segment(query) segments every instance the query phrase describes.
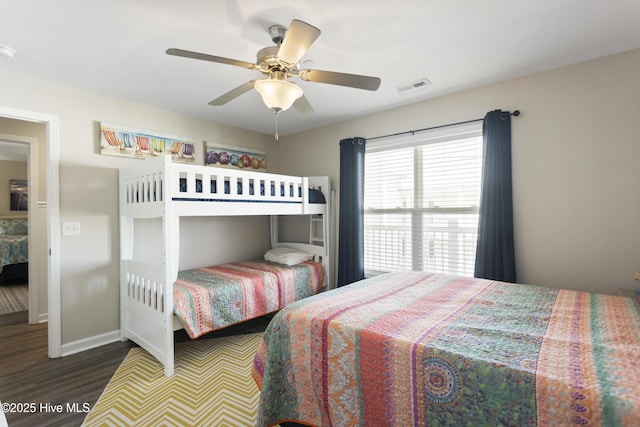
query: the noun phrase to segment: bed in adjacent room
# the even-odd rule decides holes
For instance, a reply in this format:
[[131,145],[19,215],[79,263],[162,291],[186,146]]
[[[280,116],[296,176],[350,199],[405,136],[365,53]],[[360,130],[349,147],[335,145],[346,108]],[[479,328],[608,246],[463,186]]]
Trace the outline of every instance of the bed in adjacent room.
[[640,373],[636,367],[640,350],[640,312],[637,299],[420,272],[399,272],[368,279],[297,302],[280,311],[271,321],[254,361],[253,375],[261,389],[258,426],[272,426],[286,420],[317,426],[386,425],[401,426],[452,425],[496,425],[539,426],[562,425],[623,426],[640,425]]
[[4,216],[0,218],[0,280],[18,278],[26,278],[28,274],[27,272],[28,254],[28,218],[25,216]]

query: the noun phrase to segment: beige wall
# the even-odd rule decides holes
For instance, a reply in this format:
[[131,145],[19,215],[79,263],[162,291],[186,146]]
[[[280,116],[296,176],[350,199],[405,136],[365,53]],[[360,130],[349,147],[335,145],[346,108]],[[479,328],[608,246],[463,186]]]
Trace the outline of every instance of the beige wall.
[[[99,155],[99,123],[102,121],[193,138],[198,142],[198,161],[202,163],[202,140],[214,141],[266,151],[269,158],[273,157],[275,144],[271,136],[213,123],[111,97],[79,90],[26,76],[13,74],[0,70],[0,81],[12,83],[3,85],[0,104],[9,107],[59,116],[60,188],[60,221],[80,221],[81,236],[61,236],[61,324],[63,345],[114,331],[119,329],[119,265],[118,168],[141,160]],[[255,252],[255,241],[265,249],[269,243],[268,219],[264,218],[243,218],[249,225],[241,227],[236,220],[228,227],[217,224],[213,226],[189,224],[187,228],[196,227],[201,237],[190,250],[199,255],[207,252],[212,265],[229,253],[240,253],[243,247]],[[255,221],[261,222],[260,232],[256,233]]]
[[22,215],[26,216],[27,212],[25,211],[14,211],[10,210],[10,180],[15,179],[26,180],[28,179],[27,168],[27,162],[0,160],[0,216],[15,215]]
[[639,287],[633,280],[633,271],[640,268],[640,99],[640,49],[555,70],[431,100],[281,138],[278,155],[282,173],[299,174],[329,174],[335,188],[339,187],[339,140],[355,136],[370,137],[479,118],[492,109],[519,110],[523,113],[512,121],[514,214],[518,281],[526,283],[605,293],[615,293],[618,287]]

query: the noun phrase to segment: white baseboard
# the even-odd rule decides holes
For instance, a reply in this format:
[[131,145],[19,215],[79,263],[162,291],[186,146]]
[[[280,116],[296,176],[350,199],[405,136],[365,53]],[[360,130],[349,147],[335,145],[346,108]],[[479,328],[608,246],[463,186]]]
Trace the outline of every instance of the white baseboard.
[[117,330],[87,338],[64,344],[61,347],[61,354],[63,357],[98,347],[115,342],[120,341],[120,330]]

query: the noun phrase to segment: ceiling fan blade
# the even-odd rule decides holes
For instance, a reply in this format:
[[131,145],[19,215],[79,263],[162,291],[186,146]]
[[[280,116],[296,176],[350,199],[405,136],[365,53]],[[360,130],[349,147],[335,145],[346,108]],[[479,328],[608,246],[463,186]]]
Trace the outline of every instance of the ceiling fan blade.
[[277,55],[280,60],[289,64],[296,64],[308,49],[320,35],[321,31],[317,28],[305,22],[294,19],[288,28]]
[[294,101],[293,106],[300,115],[307,117],[312,115],[316,112],[315,110],[306,97],[303,95]]
[[251,63],[227,58],[180,49],[171,48],[166,50],[166,54],[177,56],[195,59],[208,61],[227,64],[246,68],[255,70],[257,68],[256,64]]
[[237,87],[208,103],[210,104],[208,105],[217,106],[223,105],[254,88],[255,80],[250,80],[252,81],[247,82],[242,85]]
[[318,70],[302,70],[299,77],[306,81],[331,84],[344,86],[374,91],[378,89],[381,83],[381,79],[377,77],[374,77],[359,75]]

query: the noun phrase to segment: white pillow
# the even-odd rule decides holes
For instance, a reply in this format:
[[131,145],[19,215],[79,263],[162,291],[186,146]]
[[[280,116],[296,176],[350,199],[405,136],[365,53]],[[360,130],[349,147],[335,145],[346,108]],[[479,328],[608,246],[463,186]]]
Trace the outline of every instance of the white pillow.
[[268,250],[265,254],[263,258],[267,261],[283,264],[290,266],[312,259],[313,255],[299,250],[287,247],[279,247]]

